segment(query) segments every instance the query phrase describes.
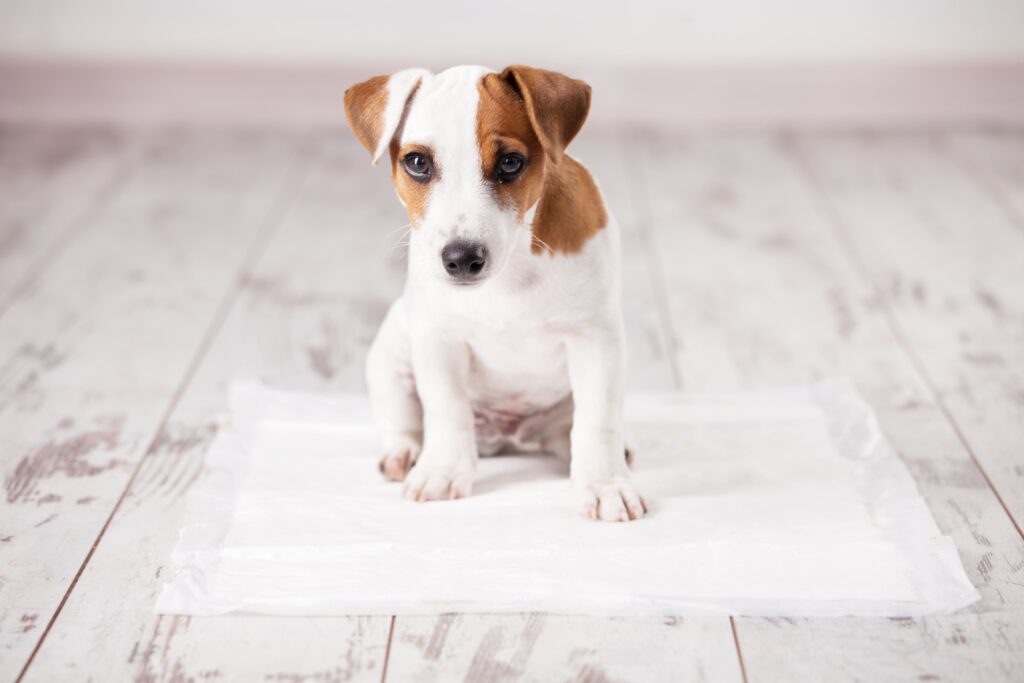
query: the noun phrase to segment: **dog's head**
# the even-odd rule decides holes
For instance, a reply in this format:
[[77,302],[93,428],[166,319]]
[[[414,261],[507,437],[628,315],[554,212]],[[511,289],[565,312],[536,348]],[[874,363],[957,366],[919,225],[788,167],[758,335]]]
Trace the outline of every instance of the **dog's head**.
[[514,65],[499,73],[480,67],[456,67],[435,75],[419,68],[373,78],[345,91],[346,118],[360,142],[368,149],[375,164],[387,153],[391,160],[393,183],[411,221],[410,266],[437,280],[457,285],[475,285],[502,271],[516,255],[578,251],[588,235],[604,225],[605,216],[593,182],[583,168],[562,153],[584,124],[590,106],[590,86],[555,72]]

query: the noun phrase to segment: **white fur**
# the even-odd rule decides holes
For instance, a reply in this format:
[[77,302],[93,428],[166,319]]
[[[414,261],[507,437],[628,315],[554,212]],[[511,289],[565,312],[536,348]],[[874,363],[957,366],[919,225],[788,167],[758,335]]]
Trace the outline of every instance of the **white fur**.
[[[415,460],[405,479],[404,495],[418,501],[469,495],[478,456],[509,448],[544,449],[571,459],[570,474],[587,515],[621,521],[643,515],[643,503],[631,485],[624,457],[622,409],[624,386],[624,336],[621,312],[618,227],[612,218],[577,254],[533,254],[531,226],[537,205],[520,221],[514,210],[501,207],[489,191],[482,173],[476,130],[479,79],[490,71],[481,67],[457,67],[436,75],[418,72],[419,88],[400,134],[402,144],[418,143],[433,149],[438,178],[431,183],[424,217],[411,231],[407,285],[402,297],[394,303],[378,334],[368,357],[367,374],[374,411],[385,433],[385,471]],[[490,252],[482,283],[471,286],[454,285],[442,265],[440,250],[455,237],[482,241]],[[389,99],[387,113],[400,109]]]
[[408,69],[394,74],[388,79],[387,92],[388,97],[382,119],[381,135],[372,157],[372,163],[376,165],[387,150],[390,142],[393,138],[400,122],[406,103],[413,88],[424,78],[430,76],[430,72],[424,69]]

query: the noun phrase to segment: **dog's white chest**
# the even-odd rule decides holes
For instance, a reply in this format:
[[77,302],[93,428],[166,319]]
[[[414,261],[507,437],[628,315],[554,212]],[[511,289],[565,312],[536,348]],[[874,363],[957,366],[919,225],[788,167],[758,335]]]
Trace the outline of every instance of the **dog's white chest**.
[[512,395],[518,402],[540,407],[546,407],[561,398],[569,389],[564,347],[556,337],[529,339],[511,335],[504,339],[492,338],[470,340],[470,391],[479,398],[498,400]]
[[556,337],[538,333],[524,334],[520,331],[515,334],[477,334],[470,342],[471,359],[468,389],[476,420],[478,440],[483,443],[501,441],[520,441],[530,437],[524,427],[536,426],[534,418],[566,398],[570,393],[564,345]]

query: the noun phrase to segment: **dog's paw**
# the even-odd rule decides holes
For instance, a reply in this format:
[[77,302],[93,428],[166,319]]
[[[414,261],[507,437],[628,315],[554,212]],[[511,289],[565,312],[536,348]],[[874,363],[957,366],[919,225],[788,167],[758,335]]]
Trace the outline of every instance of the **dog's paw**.
[[388,481],[403,481],[409,471],[415,464],[420,454],[421,448],[421,442],[415,435],[399,432],[386,434],[383,445],[383,455],[379,462],[379,470]]
[[636,520],[644,516],[647,511],[646,503],[636,491],[628,477],[615,476],[599,481],[577,484],[576,488],[581,504],[583,514],[592,519],[598,519],[603,521],[620,522]]
[[419,454],[419,449],[411,446],[401,446],[385,453],[379,461],[379,470],[388,481],[403,481],[416,462]]
[[472,488],[473,469],[469,467],[460,467],[456,465],[440,466],[420,461],[406,475],[403,490],[403,496],[407,499],[419,502],[435,500],[452,500],[469,496]]

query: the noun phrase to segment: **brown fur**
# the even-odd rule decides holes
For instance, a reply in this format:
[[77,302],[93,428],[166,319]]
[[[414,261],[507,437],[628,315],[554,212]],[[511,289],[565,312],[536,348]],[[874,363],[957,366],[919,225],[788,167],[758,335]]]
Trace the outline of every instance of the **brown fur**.
[[549,249],[553,253],[571,254],[579,252],[590,238],[607,224],[607,214],[597,187],[587,170],[573,158],[564,156],[559,164],[553,165],[547,174],[544,193],[533,222],[533,232],[538,241],[533,244],[532,251],[537,254]]
[[542,145],[552,161],[558,162],[564,150],[580,130],[588,115],[591,97],[591,88],[585,82],[565,76],[559,73],[525,66],[509,66],[502,73],[500,77],[513,85],[523,98],[529,119]]
[[480,97],[477,116],[477,136],[482,162],[481,173],[485,179],[492,179],[496,163],[503,154],[517,152],[527,159],[527,168],[514,182],[493,185],[503,205],[516,207],[520,220],[529,208],[541,198],[544,185],[546,160],[541,143],[531,124],[522,98],[508,81],[497,74],[492,73],[483,77],[478,86]]
[[500,201],[517,209],[520,218],[539,200],[533,224],[533,233],[536,238],[531,250],[537,255],[546,251],[569,254],[579,252],[588,240],[607,223],[607,215],[595,183],[583,166],[562,152],[578,131],[586,118],[590,96],[589,86],[556,73],[523,67],[510,67],[501,74],[488,74],[479,83],[480,100],[477,123],[477,134],[484,178],[491,178],[498,159],[503,153],[518,152],[527,159],[528,167],[516,181],[494,185]]
[[[349,88],[345,94],[345,113],[350,126],[362,145],[373,155],[376,151],[382,133],[383,117],[388,98],[387,89],[390,76],[377,76]],[[410,92],[401,121],[389,146],[393,182],[405,206],[412,226],[416,227],[425,212],[430,183],[424,184],[415,182],[402,169],[399,160],[409,153],[416,151],[432,157],[432,151],[420,145],[410,145],[400,148],[398,144],[404,119],[419,87],[418,82]],[[439,169],[435,169],[435,178],[430,182],[436,182]]]
[[404,204],[412,227],[417,228],[426,210],[430,187],[441,179],[441,169],[435,165],[433,178],[427,183],[421,183],[414,180],[406,173],[400,162],[402,158],[413,152],[418,152],[433,158],[433,154],[431,150],[423,145],[411,144],[399,147],[397,140],[392,142],[390,149],[392,168],[392,180],[397,192]]
[[387,102],[387,86],[390,76],[383,75],[374,77],[366,81],[353,86],[346,90],[344,100],[346,119],[361,144],[373,155],[380,140],[383,115]]

